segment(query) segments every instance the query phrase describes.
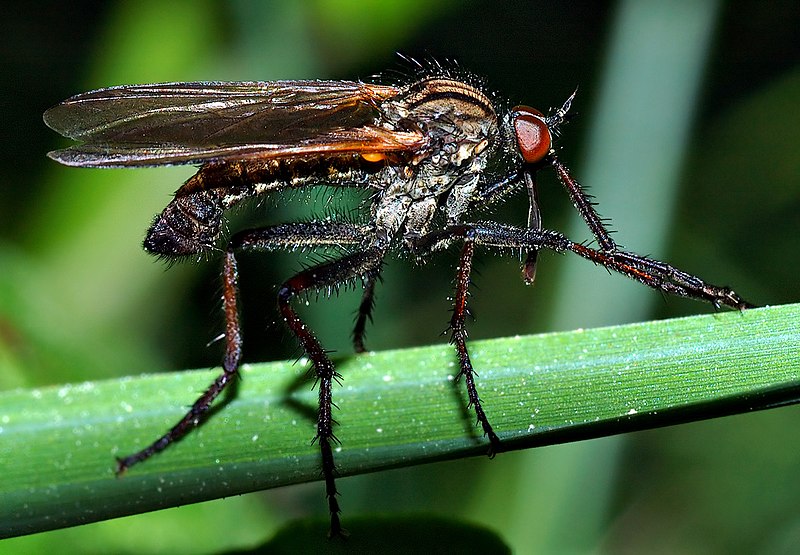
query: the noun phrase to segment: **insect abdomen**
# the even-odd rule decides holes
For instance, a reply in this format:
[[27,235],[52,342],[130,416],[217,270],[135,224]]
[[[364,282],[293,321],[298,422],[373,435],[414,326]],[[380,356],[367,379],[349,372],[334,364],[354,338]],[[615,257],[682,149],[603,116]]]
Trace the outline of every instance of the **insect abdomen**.
[[171,257],[178,257],[200,253],[211,249],[220,234],[223,214],[223,208],[219,190],[206,190],[175,197],[154,221],[149,230],[143,244],[144,249],[149,253]]

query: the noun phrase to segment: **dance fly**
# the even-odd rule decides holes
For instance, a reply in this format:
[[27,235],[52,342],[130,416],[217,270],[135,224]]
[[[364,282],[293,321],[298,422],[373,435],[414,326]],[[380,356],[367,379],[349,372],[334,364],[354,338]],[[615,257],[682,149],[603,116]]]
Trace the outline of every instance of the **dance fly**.
[[[522,277],[528,284],[534,281],[539,250],[569,251],[657,290],[742,310],[751,306],[729,288],[716,286],[660,261],[622,250],[613,240],[590,199],[557,154],[553,145],[568,117],[574,94],[548,115],[522,104],[508,110],[473,75],[437,64],[418,64],[420,74],[395,85],[355,81],[194,82],[118,86],[76,95],[44,113],[47,126],[80,143],[48,154],[52,159],[69,166],[110,168],[187,164],[199,165],[198,171],[181,186],[147,232],[143,249],[162,258],[177,259],[221,251],[225,351],[220,375],[196,401],[183,418],[150,445],[117,461],[118,474],[162,451],[202,423],[213,401],[238,377],[242,346],[238,306],[237,252],[337,248],[341,254],[291,276],[278,288],[277,311],[310,360],[319,395],[315,440],[319,449],[333,536],[342,533],[335,480],[334,385],[342,379],[322,344],[293,308],[293,300],[308,292],[333,290],[342,283],[361,282],[364,291],[353,329],[354,350],[364,351],[364,331],[373,309],[374,290],[386,257],[397,254],[420,263],[451,245],[460,248],[449,331],[472,409],[486,437],[491,456],[504,446],[490,423],[491,397],[485,405],[479,396],[466,339],[465,324],[472,263],[476,249],[523,254]],[[244,200],[292,189],[320,187],[357,188],[365,192],[361,218],[332,218],[280,224],[244,230],[223,239],[224,213]],[[562,234],[542,227],[536,177],[541,170],[553,170],[596,241],[596,247],[574,242]],[[483,209],[520,196],[528,203],[527,222],[515,224],[477,218]]]

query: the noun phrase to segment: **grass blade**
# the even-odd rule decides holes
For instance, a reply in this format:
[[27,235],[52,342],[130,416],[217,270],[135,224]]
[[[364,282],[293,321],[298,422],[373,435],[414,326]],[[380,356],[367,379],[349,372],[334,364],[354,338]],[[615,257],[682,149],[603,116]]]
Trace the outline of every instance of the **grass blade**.
[[[239,392],[215,412],[207,424],[170,449],[118,479],[113,476],[113,456],[128,453],[145,445],[178,419],[184,409],[215,375],[215,371],[190,371],[1,393],[0,398],[0,537],[10,537],[320,478],[318,453],[311,441],[316,396],[301,364],[269,363],[245,366]],[[589,330],[474,342],[471,349],[485,406],[502,440],[513,450],[792,404],[800,400],[800,363],[796,347],[800,339],[800,304]],[[337,361],[345,385],[335,391],[341,448],[336,457],[343,476],[484,453],[487,445],[473,425],[473,415],[466,410],[462,384],[452,384],[457,367],[455,356],[448,344],[342,358]]]

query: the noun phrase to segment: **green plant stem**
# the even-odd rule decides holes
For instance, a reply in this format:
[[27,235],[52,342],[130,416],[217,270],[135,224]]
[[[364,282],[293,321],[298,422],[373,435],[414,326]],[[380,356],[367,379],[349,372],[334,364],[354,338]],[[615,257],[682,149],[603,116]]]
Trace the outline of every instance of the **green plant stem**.
[[[220,404],[206,424],[163,453],[115,478],[113,457],[142,448],[172,425],[217,372],[191,371],[0,393],[0,537],[14,536],[258,490],[320,479],[318,452],[312,442],[316,394],[306,376],[306,365],[281,362],[244,366],[238,391]],[[489,416],[507,448],[514,449],[564,442],[791,404],[800,400],[800,359],[796,354],[800,336],[800,304],[589,330],[472,342],[470,347],[482,397]],[[353,356],[336,360],[344,385],[335,390],[337,435],[342,444],[335,457],[342,476],[485,453],[487,444],[474,426],[474,415],[466,408],[463,384],[453,383],[458,364],[449,344]]]

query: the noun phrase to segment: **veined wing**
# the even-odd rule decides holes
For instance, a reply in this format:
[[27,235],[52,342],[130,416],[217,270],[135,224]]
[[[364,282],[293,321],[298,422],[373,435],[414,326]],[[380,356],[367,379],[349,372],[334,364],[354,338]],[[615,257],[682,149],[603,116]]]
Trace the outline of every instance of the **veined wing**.
[[55,160],[71,166],[115,167],[172,164],[358,152],[399,152],[419,147],[423,141],[421,134],[381,128],[380,102],[399,93],[395,87],[343,81],[277,81],[273,82],[218,82],[172,83],[111,87],[77,95],[50,109],[44,115],[45,124],[67,137],[79,140],[83,143],[48,154]]

